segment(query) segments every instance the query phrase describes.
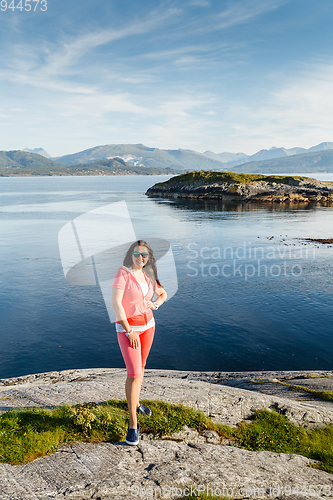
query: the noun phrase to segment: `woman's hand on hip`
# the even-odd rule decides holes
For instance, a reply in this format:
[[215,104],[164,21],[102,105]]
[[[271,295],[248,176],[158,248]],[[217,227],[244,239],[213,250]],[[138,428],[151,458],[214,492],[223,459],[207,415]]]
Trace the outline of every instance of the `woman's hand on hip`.
[[139,344],[139,342],[138,335],[135,333],[133,332],[128,335],[128,338],[130,342],[131,347],[135,349],[138,348]]
[[155,310],[157,309],[155,305],[152,301],[147,300],[146,303],[147,307],[151,309]]

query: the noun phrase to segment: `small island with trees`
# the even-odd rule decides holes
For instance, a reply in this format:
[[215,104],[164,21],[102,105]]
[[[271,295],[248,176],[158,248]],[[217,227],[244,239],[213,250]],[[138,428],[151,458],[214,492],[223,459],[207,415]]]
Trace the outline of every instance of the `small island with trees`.
[[146,191],[146,195],[150,197],[164,197],[162,198],[217,200],[224,202],[280,203],[308,203],[333,204],[333,182],[320,181],[312,178],[300,176],[252,174],[245,174],[221,171],[206,171],[202,170],[189,172],[174,177],[164,182],[157,183]]

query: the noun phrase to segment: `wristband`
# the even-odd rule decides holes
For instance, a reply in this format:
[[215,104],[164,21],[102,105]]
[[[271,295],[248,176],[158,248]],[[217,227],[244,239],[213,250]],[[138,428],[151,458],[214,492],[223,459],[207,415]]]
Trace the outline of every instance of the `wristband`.
[[133,330],[132,328],[129,332],[125,332],[125,334],[127,337],[128,339],[129,337],[129,336],[132,332],[133,334]]
[[159,307],[159,304],[158,306],[157,302],[152,303],[155,305],[156,309],[160,308]]

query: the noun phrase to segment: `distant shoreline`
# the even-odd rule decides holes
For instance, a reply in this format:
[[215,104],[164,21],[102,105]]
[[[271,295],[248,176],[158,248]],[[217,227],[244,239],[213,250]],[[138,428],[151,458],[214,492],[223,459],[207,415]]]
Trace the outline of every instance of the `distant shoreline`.
[[[172,173],[149,173],[151,172],[145,174],[141,173],[130,172],[118,173],[90,173],[86,172],[66,173],[59,173],[53,172],[51,173],[42,173],[26,174],[22,173],[16,174],[9,174],[5,175],[2,173],[0,173],[0,178],[7,178],[9,177],[14,178],[37,177],[45,177],[43,178],[52,177],[111,177],[134,176],[170,176],[175,177],[179,175],[184,175],[186,174]],[[304,173],[291,174],[288,172],[280,174],[244,174],[247,175],[260,175],[269,177],[274,176],[278,176],[282,177],[286,176],[291,177],[295,177],[300,176],[305,177]],[[333,176],[333,172],[307,172],[306,175],[326,175]],[[229,172],[224,171],[220,172],[215,170],[214,172],[219,173],[228,174]],[[318,180],[313,177],[308,177],[314,180]],[[333,181],[319,181],[322,182],[333,182]]]
[[145,174],[132,172],[126,173],[108,174],[90,173],[84,172],[82,173],[56,173],[44,174],[46,173],[40,174],[22,174],[14,175],[16,174],[8,175],[4,175],[0,173],[0,178],[9,178],[9,177],[13,178],[34,177],[46,177],[44,178],[51,177],[111,177],[134,176],[163,176],[176,175],[178,174],[160,173],[149,173]]

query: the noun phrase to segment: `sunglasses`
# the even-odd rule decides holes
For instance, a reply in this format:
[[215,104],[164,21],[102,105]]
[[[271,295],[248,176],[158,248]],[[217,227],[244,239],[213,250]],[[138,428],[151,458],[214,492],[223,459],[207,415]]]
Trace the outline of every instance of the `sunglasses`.
[[144,259],[148,257],[149,255],[149,253],[143,252],[132,252],[133,256],[136,258],[137,258],[141,255],[143,258]]

